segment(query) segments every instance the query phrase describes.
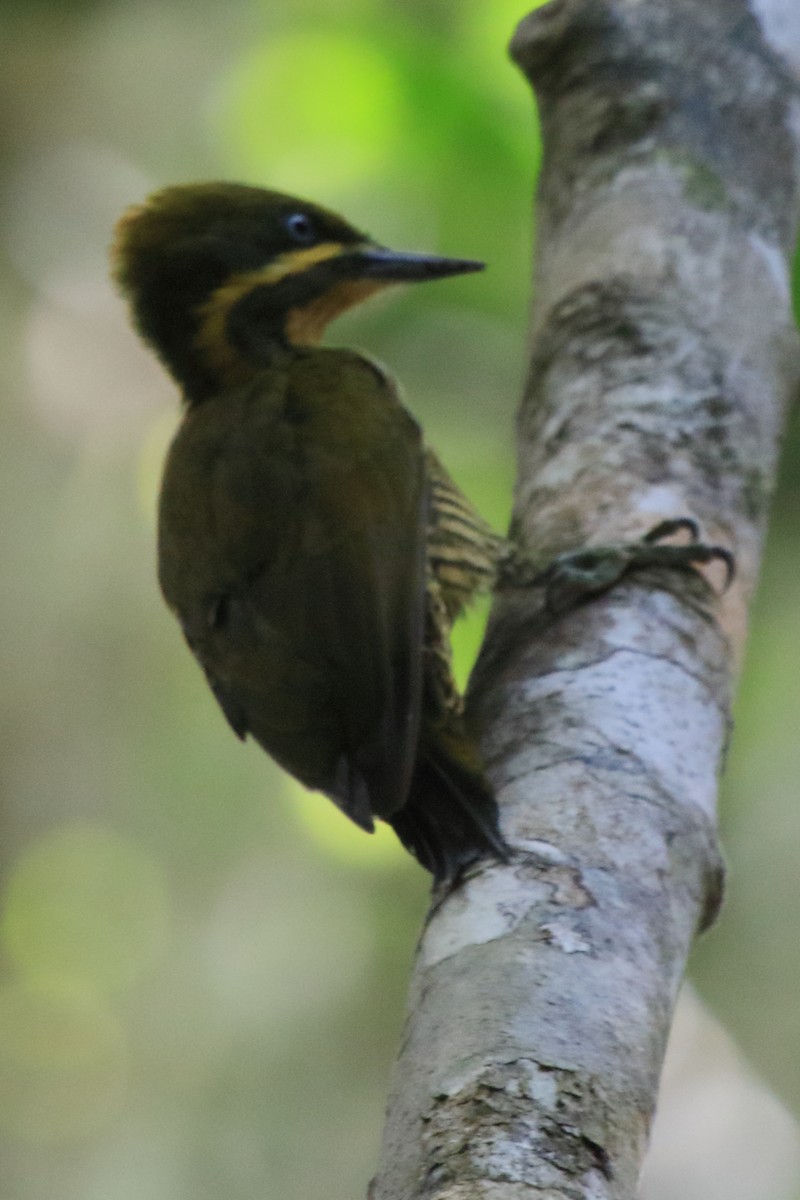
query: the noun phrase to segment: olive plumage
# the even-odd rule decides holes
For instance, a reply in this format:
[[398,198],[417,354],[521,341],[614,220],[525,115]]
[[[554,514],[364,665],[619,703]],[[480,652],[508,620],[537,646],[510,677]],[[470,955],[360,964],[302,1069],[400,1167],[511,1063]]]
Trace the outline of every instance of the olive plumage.
[[450,879],[481,854],[504,855],[494,797],[466,728],[449,664],[449,627],[476,590],[491,586],[504,542],[482,521],[430,450],[387,375],[355,351],[319,347],[321,332],[337,314],[391,283],[432,279],[480,268],[470,261],[388,251],[324,208],[275,192],[229,183],[168,187],[121,218],[114,246],[114,271],[138,329],[182,388],[186,409],[166,461],[159,508],[158,556],[160,587],[234,732],[252,736],[298,780],[325,793],[362,828],[372,831],[375,817],[387,821],[436,880]]

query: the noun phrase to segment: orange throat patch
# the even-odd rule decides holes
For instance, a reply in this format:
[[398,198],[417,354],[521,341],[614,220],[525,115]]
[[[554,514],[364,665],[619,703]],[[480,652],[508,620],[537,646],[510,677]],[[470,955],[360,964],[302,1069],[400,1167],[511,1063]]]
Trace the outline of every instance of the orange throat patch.
[[327,325],[344,311],[365,300],[388,285],[386,281],[368,280],[344,281],[303,307],[291,309],[288,314],[285,326],[286,337],[290,344],[297,346],[313,346],[318,344]]
[[[230,342],[228,328],[230,313],[237,302],[255,288],[278,283],[288,276],[302,272],[325,260],[336,257],[345,251],[340,243],[325,243],[315,247],[289,252],[263,268],[237,274],[216,290],[200,311],[200,324],[195,343],[205,362],[217,375],[228,380],[245,378],[252,370],[252,365],[243,359]],[[287,311],[284,327],[285,338],[293,346],[317,346],[327,325],[343,311],[361,302],[387,285],[384,280],[344,280],[303,306]]]

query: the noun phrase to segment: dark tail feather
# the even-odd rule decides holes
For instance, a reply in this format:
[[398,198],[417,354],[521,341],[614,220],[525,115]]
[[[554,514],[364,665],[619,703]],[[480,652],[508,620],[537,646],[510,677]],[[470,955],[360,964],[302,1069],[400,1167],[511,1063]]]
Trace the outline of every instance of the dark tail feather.
[[460,762],[441,745],[427,747],[415,766],[407,803],[388,819],[403,844],[434,877],[434,884],[452,880],[468,865],[484,855],[506,860],[509,852],[498,827],[498,813],[496,801],[488,783],[481,773]]

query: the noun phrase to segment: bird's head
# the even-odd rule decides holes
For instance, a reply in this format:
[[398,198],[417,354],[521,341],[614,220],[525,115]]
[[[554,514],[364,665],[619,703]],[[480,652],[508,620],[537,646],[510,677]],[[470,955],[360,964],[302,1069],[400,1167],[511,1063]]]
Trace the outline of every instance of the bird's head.
[[112,254],[115,278],[131,306],[136,326],[184,389],[189,399],[199,398],[222,383],[242,377],[273,360],[282,347],[316,345],[326,325],[341,312],[390,284],[433,279],[481,269],[482,263],[422,254],[392,252],[380,246],[335,214],[315,204],[269,190],[226,182],[168,187],[125,214],[118,223]]

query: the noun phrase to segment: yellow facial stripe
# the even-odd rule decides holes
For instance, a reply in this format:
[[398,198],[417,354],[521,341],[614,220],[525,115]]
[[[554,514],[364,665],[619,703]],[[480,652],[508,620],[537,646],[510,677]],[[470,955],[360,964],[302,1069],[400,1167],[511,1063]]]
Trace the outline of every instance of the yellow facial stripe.
[[227,321],[232,308],[245,295],[257,287],[275,284],[294,274],[300,273],[322,262],[340,256],[345,250],[343,243],[327,242],[315,246],[286,252],[262,268],[235,274],[216,290],[200,310],[200,325],[195,343],[210,366],[219,373],[228,374],[239,366],[239,359],[227,336]]
[[302,272],[319,263],[341,255],[346,249],[342,243],[326,242],[312,247],[289,251],[281,255],[267,266],[236,278],[250,278],[252,283],[265,284],[275,283],[293,274]]

